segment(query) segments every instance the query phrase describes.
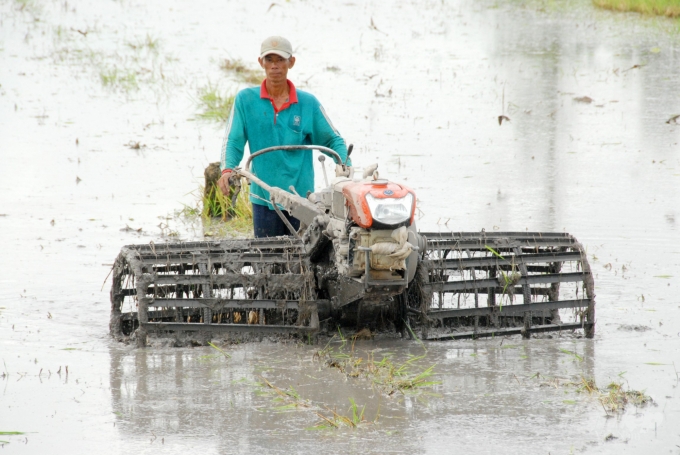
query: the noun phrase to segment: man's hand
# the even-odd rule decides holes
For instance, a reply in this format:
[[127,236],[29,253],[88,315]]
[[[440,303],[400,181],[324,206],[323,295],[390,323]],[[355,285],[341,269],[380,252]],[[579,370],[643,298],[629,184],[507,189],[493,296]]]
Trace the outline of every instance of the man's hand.
[[230,183],[229,180],[232,177],[233,173],[231,169],[226,169],[220,178],[217,182],[217,184],[220,189],[225,196],[229,196]]

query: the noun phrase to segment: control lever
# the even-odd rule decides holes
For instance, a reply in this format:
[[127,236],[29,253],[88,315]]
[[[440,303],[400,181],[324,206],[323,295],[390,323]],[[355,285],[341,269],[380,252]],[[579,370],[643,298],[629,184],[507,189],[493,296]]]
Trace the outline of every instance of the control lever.
[[329,182],[327,176],[326,169],[324,164],[325,160],[325,156],[322,154],[318,156],[318,159],[322,166],[325,182],[327,188],[329,186]]

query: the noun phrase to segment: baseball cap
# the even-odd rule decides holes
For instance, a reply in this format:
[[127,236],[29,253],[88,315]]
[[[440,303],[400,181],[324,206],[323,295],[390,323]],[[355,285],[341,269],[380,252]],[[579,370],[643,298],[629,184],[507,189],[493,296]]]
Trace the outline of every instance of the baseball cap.
[[289,58],[292,54],[292,46],[290,42],[285,38],[280,36],[270,36],[263,41],[261,47],[261,53],[260,57],[262,58],[269,54],[275,54],[280,56],[284,58]]

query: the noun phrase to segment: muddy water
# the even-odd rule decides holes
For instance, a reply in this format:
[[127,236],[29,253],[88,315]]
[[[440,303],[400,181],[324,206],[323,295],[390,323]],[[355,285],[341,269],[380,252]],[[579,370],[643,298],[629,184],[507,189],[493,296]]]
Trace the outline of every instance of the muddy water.
[[[21,431],[24,435],[0,435],[5,453],[124,453],[305,453],[309,452],[390,453],[680,453],[680,303],[678,281],[680,274],[680,125],[665,122],[680,110],[680,38],[668,31],[674,23],[594,11],[586,0],[558,7],[551,2],[490,1],[312,2],[204,2],[190,8],[186,2],[1,2],[0,6],[0,232],[3,242],[0,264],[0,431]],[[396,363],[422,353],[413,371],[435,365],[435,377],[441,384],[418,394],[387,396],[365,379],[352,379],[312,359],[318,347],[261,343],[228,347],[229,360],[208,348],[152,348],[138,351],[108,338],[108,270],[121,245],[195,238],[195,231],[175,219],[173,211],[195,204],[204,166],[218,159],[222,127],[195,121],[198,88],[219,83],[224,91],[239,87],[220,73],[217,60],[228,57],[254,60],[262,37],[276,33],[289,35],[299,56],[292,80],[319,96],[339,130],[356,146],[355,163],[379,162],[383,175],[409,183],[417,192],[422,213],[418,225],[428,230],[567,230],[586,245],[596,276],[598,331],[594,341],[568,337],[451,342],[422,345],[407,341],[360,342],[355,348],[357,356],[393,354]],[[650,395],[656,403],[607,418],[596,398],[567,383],[593,377],[601,388],[613,380]],[[366,423],[355,430],[308,430],[320,420],[312,410],[331,408],[345,414],[351,398],[365,408]],[[280,388],[293,387],[308,406],[279,411],[271,394],[255,385],[263,377]],[[510,118],[499,126],[498,115]]]

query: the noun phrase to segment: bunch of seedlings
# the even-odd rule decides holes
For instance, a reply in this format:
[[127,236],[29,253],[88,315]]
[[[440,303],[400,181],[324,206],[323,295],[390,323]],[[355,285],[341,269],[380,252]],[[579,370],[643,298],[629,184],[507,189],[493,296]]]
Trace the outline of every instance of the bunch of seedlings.
[[211,163],[205,171],[206,185],[200,187],[198,191],[202,196],[193,207],[187,205],[181,210],[176,212],[175,216],[189,222],[200,222],[204,236],[216,238],[243,237],[252,235],[253,225],[251,204],[249,200],[249,186],[244,184],[234,205],[231,199],[223,194],[216,185],[216,181],[219,177],[219,163]]
[[[632,405],[636,407],[642,407],[648,404],[653,403],[653,399],[642,391],[638,391],[625,388],[622,382],[611,381],[605,388],[599,388],[594,379],[581,376],[578,381],[561,380],[558,378],[547,379],[540,384],[557,388],[561,385],[575,388],[577,392],[596,396],[608,417],[623,413],[628,405]],[[540,374],[538,373],[531,378],[540,378]]]
[[362,425],[377,422],[379,415],[379,409],[373,421],[366,420],[365,415],[365,406],[360,408],[352,398],[349,398],[350,404],[346,415],[338,412],[337,409],[332,409],[325,405],[315,405],[310,400],[302,398],[298,392],[291,386],[285,389],[278,387],[265,378],[260,376],[261,381],[254,384],[259,390],[259,394],[265,396],[271,396],[273,401],[278,404],[273,410],[280,411],[285,411],[299,409],[305,410],[311,412],[321,420],[308,429],[313,430],[336,429],[343,427],[355,429]]
[[427,388],[431,388],[442,382],[432,380],[436,363],[422,370],[417,367],[417,363],[426,358],[427,353],[417,356],[411,356],[403,363],[395,362],[389,354],[382,356],[380,360],[376,360],[374,351],[367,352],[365,357],[356,355],[354,347],[356,339],[354,337],[347,352],[348,343],[346,338],[340,333],[341,344],[337,348],[331,346],[332,338],[323,349],[314,354],[314,359],[331,368],[335,368],[349,378],[362,378],[368,380],[384,394],[391,396],[397,393],[403,394],[420,392]]

